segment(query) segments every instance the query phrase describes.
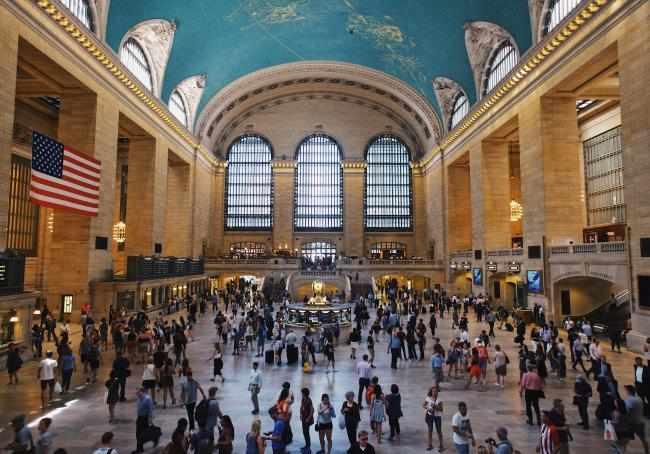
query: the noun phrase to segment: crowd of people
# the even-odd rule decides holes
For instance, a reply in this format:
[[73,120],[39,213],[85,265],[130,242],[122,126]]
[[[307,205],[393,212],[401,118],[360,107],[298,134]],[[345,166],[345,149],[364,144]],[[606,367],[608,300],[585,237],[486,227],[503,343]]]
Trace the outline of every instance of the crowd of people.
[[[428,451],[446,449],[450,440],[457,453],[464,454],[477,444],[477,452],[504,454],[517,453],[505,427],[494,427],[492,435],[481,443],[471,425],[471,407],[466,401],[458,403],[449,415],[444,404],[445,383],[460,383],[465,389],[483,391],[489,390],[488,377],[494,377],[496,393],[516,382],[525,405],[528,425],[539,425],[538,453],[546,454],[567,453],[573,437],[562,400],[553,398],[551,408],[541,409],[547,383],[566,381],[568,360],[575,377],[573,405],[579,410],[581,430],[591,430],[589,406],[594,384],[600,398],[594,415],[613,451],[623,453],[634,436],[640,439],[646,454],[645,418],[650,417],[650,347],[645,357],[635,359],[635,382],[621,387],[602,347],[587,323],[574,323],[564,332],[540,317],[532,327],[516,314],[493,306],[481,295],[461,297],[429,292],[422,294],[387,283],[379,296],[361,297],[355,302],[353,328],[342,340],[339,324],[307,328],[300,336],[283,322],[287,298],[273,304],[254,285],[230,284],[222,293],[194,295],[172,301],[164,312],[153,316],[142,312],[128,316],[112,314],[98,323],[87,313],[82,320],[78,356],[86,383],[104,382],[109,423],[115,419],[115,408],[126,401],[127,380],[138,382],[134,454],[143,452],[146,444],[163,442],[163,430],[155,424],[155,413],[180,404],[186,412],[165,444],[164,453],[231,453],[238,435],[245,441],[246,454],[262,454],[269,444],[275,454],[283,454],[294,441],[292,419],[300,422],[304,444],[302,454],[312,453],[312,431],[318,433],[318,454],[331,454],[335,424],[346,433],[349,453],[374,454],[374,446],[401,439],[403,410],[413,413],[414,408],[404,408],[400,383],[383,383],[375,365],[378,344],[385,347],[392,369],[399,371],[409,362],[428,361],[431,369],[431,385],[420,399],[427,436],[422,442]],[[315,398],[308,387],[300,389],[300,400],[295,399],[289,381],[283,384],[267,411],[259,401],[264,382],[262,362],[277,366],[299,362],[305,373],[313,373],[318,365],[327,373],[336,371],[336,353],[343,348],[350,354],[359,389],[346,391],[344,401],[336,403],[326,392]],[[50,333],[56,348],[42,353],[42,343],[33,343],[33,353],[40,361],[38,369],[43,408],[47,409],[55,393],[67,393],[78,362],[72,351],[68,328]],[[229,387],[224,375],[224,356],[250,355],[252,364],[247,383],[252,415],[249,432],[237,435],[232,420],[217,398],[218,386]],[[199,382],[193,372],[193,364],[202,359],[190,357],[187,346],[193,339],[193,328],[202,317],[209,317],[214,327],[211,387]],[[44,454],[57,453],[50,427],[57,422],[45,417],[39,421],[36,441],[22,416],[13,419],[14,441],[8,448],[17,453],[34,451]],[[495,328],[510,332],[519,348],[518,358],[511,358],[495,340]],[[17,383],[22,360],[14,348],[8,358],[10,383]],[[118,454],[112,447],[114,433],[105,433],[97,454]],[[439,324],[449,324],[454,334],[443,341],[439,336]],[[111,366],[107,377],[98,377],[99,364],[107,361]],[[264,433],[261,428],[268,416],[273,430]],[[358,429],[364,417],[370,424],[370,432]],[[520,372],[510,379],[508,372],[516,363]],[[470,336],[470,322],[480,328],[471,330],[479,335]],[[48,332],[47,327],[34,326],[36,331]],[[443,430],[450,423],[450,434]]]

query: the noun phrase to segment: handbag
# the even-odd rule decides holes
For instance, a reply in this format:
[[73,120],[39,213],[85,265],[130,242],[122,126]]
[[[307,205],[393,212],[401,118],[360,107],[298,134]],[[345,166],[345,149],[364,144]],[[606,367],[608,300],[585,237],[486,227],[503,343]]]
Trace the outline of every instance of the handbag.
[[58,394],[62,393],[62,387],[60,383],[61,382],[56,381],[55,385],[54,386],[54,392]]
[[617,436],[613,425],[611,421],[611,420],[606,419],[605,421],[604,419],[604,433],[603,437],[605,441],[617,441]]
[[339,419],[338,423],[339,427],[341,430],[345,430],[346,426],[345,418],[343,417]]

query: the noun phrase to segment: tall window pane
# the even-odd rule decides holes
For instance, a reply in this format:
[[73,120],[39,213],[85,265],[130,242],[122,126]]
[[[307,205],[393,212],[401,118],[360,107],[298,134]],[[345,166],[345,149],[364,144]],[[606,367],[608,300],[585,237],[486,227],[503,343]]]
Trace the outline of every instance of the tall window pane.
[[484,95],[494,89],[517,64],[519,57],[515,47],[508,41],[504,41],[496,50],[490,60],[485,74],[483,94]]
[[384,231],[401,231],[410,230],[412,226],[412,205],[410,156],[409,151],[399,138],[387,134],[376,138],[369,144],[366,155],[367,165],[366,171],[365,198],[365,222],[367,230]]
[[299,145],[296,156],[297,166],[295,176],[294,227],[296,231],[341,231],[343,226],[343,195],[341,150],[338,144],[331,138],[322,134],[315,134],[308,137]]
[[459,95],[457,96],[453,106],[450,125],[450,130],[460,123],[461,120],[466,116],[469,111],[469,101],[467,97],[463,93],[459,93]]
[[94,25],[92,19],[89,3],[88,5],[88,0],[61,0],[62,4],[84,25],[90,30],[94,32]]
[[130,37],[123,45],[120,51],[120,58],[122,62],[131,72],[148,90],[152,91],[152,76],[150,66],[143,49],[137,41]]
[[255,135],[244,135],[233,142],[229,149],[227,159],[227,179],[225,199],[226,203],[225,226],[226,230],[268,230],[272,228],[273,215],[272,206],[272,150],[270,144],[262,137]]
[[39,207],[30,201],[31,161],[13,154],[11,160],[11,175],[10,179],[7,236],[7,248],[16,250],[28,256],[36,256],[39,218]]
[[181,122],[183,126],[188,126],[187,117],[187,111],[185,103],[183,99],[178,91],[174,91],[170,97],[169,106],[170,112]]
[[607,224],[626,223],[626,208],[624,196],[624,183],[623,146],[621,128],[620,126],[598,135],[583,142],[585,177],[587,199],[588,225],[593,226]]
[[549,0],[549,6],[544,21],[544,34],[546,34],[555,28],[563,20],[573,12],[581,0]]

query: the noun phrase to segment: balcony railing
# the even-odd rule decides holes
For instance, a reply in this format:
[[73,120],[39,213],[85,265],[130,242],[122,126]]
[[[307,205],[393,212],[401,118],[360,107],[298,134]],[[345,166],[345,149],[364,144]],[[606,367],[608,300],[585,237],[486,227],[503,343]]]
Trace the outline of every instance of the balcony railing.
[[503,249],[487,251],[487,258],[496,257],[500,257],[523,256],[523,248],[516,248],[514,249]]
[[450,253],[449,255],[451,260],[468,259],[472,260],[473,256],[473,251],[471,250],[463,250],[459,251],[455,251]]
[[578,244],[558,246],[551,246],[549,249],[550,256],[559,256],[575,254],[585,255],[600,254],[624,254],[626,249],[625,242],[606,242],[604,243],[596,243]]
[[300,259],[296,258],[277,257],[273,258],[231,258],[213,257],[209,257],[204,259],[207,264],[228,265],[281,265],[285,264],[290,265],[297,265]]

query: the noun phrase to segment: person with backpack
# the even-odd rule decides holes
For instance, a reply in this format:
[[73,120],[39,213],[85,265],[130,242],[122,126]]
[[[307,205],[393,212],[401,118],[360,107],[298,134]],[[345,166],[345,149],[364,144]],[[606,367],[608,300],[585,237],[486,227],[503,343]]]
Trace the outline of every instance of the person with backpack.
[[[195,411],[197,400],[198,392],[200,392],[204,401],[206,398],[205,393],[198,382],[193,377],[191,369],[187,371],[186,376],[187,380],[181,385],[181,399],[185,406],[189,422],[189,427],[192,432],[195,428]],[[201,409],[200,415],[207,420],[207,403],[205,404],[205,410]]]

